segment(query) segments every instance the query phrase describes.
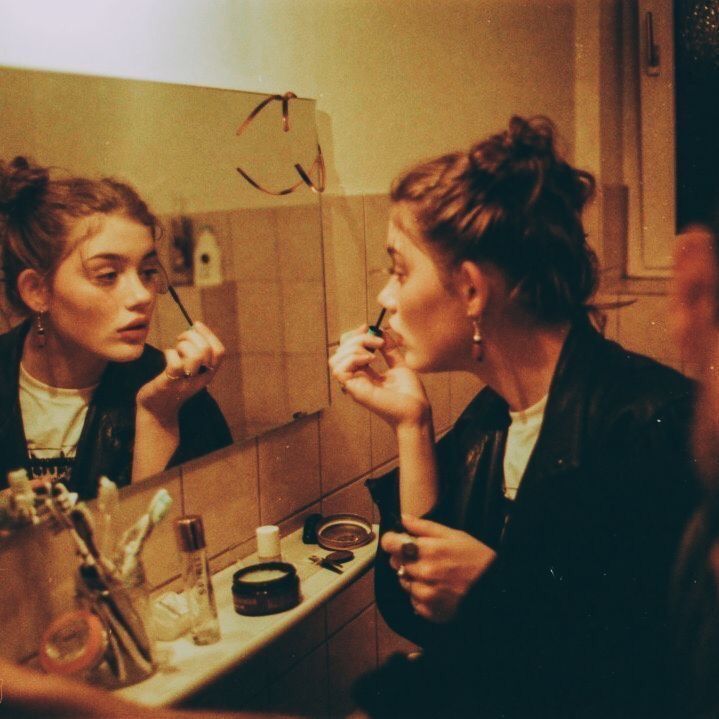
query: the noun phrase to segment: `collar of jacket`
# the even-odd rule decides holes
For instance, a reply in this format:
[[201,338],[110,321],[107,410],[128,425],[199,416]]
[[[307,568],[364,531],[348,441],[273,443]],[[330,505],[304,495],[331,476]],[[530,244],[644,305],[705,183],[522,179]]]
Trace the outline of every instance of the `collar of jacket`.
[[[30,320],[26,320],[7,333],[0,337],[0,356],[6,359],[0,363],[0,437],[7,437],[8,441],[0,443],[4,452],[9,453],[4,462],[9,465],[16,465],[25,461],[25,453],[21,449],[26,445],[22,425],[19,402],[19,369],[24,340],[30,328]],[[15,448],[19,454],[11,451]]]
[[[538,471],[544,476],[577,468],[583,455],[584,444],[588,439],[585,427],[589,395],[596,382],[597,374],[601,372],[602,348],[612,343],[603,338],[587,319],[580,319],[572,325],[563,346],[550,384],[544,418],[537,443],[538,451],[533,453],[525,473]],[[459,421],[473,427],[480,433],[491,431],[506,431],[510,423],[507,402],[491,388],[485,388],[469,406]]]

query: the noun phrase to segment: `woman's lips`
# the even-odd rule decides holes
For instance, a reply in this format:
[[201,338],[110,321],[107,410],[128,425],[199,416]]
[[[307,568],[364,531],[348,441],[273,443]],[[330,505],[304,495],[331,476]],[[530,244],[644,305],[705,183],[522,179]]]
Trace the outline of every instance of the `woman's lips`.
[[133,342],[144,341],[148,331],[148,325],[137,325],[118,330],[118,334],[121,336],[123,340]]

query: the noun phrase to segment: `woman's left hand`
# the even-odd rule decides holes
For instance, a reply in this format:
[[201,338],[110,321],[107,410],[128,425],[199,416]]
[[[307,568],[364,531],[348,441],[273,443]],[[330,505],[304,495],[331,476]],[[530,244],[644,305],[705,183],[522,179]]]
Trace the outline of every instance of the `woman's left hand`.
[[137,397],[137,406],[158,418],[170,421],[176,419],[179,409],[185,401],[210,384],[225,355],[225,348],[219,339],[207,326],[200,322],[195,322],[190,328],[178,336],[174,347],[165,350],[166,367],[160,374],[140,388]]
[[402,547],[409,541],[406,534],[387,532],[382,537],[382,548],[391,555],[390,564],[398,573],[400,584],[409,595],[415,613],[430,621],[441,623],[450,621],[455,615],[460,602],[470,588],[482,575],[496,558],[496,552],[486,545],[465,532],[449,528],[441,524],[403,514],[402,519],[405,528],[416,546],[416,559],[407,558],[408,551]]

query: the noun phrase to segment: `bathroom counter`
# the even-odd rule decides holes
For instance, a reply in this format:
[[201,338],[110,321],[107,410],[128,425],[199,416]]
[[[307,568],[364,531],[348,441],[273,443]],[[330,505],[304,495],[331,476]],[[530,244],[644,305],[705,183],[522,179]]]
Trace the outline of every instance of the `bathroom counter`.
[[255,563],[257,555],[252,555],[212,576],[222,637],[218,643],[205,646],[195,646],[189,634],[171,642],[157,642],[159,655],[169,655],[154,675],[141,683],[115,691],[124,698],[148,706],[161,706],[174,704],[188,698],[261,650],[369,570],[372,565],[377,545],[376,537],[370,544],[354,550],[355,558],[343,566],[343,574],[337,574],[312,563],[307,559],[310,555],[329,553],[316,545],[308,545],[301,543],[302,529],[281,539],[283,560],[295,565],[300,581],[302,598],[298,606],[290,610],[272,615],[253,617],[240,615],[235,612],[231,593],[232,575],[240,568]]

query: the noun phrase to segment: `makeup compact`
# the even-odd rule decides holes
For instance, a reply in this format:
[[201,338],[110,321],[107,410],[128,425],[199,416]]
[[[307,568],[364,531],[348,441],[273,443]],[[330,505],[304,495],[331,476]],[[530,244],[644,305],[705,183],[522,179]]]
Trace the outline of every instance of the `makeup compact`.
[[250,616],[261,616],[285,611],[298,605],[300,601],[300,593],[299,580],[295,567],[291,564],[283,562],[266,562],[242,568],[233,574],[232,592],[235,611],[239,614]]
[[352,549],[363,546],[371,542],[374,537],[374,533],[370,522],[359,515],[349,513],[326,516],[316,527],[317,543],[323,548],[333,550],[341,550]]
[[61,615],[48,627],[42,638],[38,655],[40,665],[46,672],[64,675],[81,675],[91,671],[100,665],[108,645],[108,636],[100,619],[94,614],[86,610],[76,610]]

